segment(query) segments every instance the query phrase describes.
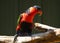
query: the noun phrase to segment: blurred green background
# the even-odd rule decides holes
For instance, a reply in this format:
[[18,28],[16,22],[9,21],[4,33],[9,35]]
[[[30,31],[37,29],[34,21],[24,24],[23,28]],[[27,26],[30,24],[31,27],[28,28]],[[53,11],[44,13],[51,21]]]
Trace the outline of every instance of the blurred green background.
[[[17,32],[15,31],[17,19],[20,13],[24,12],[25,10],[31,6],[36,5],[40,5],[42,7],[43,15],[41,17],[38,15],[36,15],[35,19],[34,17],[34,22],[38,22],[52,26],[57,27],[59,28],[60,26],[60,0],[0,0],[0,35],[13,35]],[[38,19],[37,20],[37,18],[38,18]]]

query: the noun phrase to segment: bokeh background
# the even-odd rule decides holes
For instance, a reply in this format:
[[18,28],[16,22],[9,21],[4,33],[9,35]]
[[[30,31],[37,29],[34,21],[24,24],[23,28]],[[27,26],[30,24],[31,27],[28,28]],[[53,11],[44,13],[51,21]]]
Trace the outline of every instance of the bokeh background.
[[15,31],[17,19],[20,13],[24,12],[25,10],[31,6],[36,5],[37,5],[41,6],[43,13],[44,14],[40,17],[39,15],[36,15],[35,19],[34,17],[34,22],[39,22],[40,23],[49,25],[54,27],[58,27],[59,29],[60,25],[60,0],[0,0],[0,35],[13,35],[17,32]]

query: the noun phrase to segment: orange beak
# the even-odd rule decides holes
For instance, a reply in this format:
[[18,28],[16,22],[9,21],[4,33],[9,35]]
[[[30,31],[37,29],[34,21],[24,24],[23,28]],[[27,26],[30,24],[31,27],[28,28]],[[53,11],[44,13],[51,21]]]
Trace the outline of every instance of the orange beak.
[[42,10],[41,10],[37,12],[39,13],[37,14],[40,14],[41,17],[42,13]]

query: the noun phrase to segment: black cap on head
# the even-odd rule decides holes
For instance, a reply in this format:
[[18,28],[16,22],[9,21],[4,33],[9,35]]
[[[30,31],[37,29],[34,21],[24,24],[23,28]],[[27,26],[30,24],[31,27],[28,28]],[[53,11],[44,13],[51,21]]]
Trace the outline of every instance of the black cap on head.
[[36,5],[32,6],[34,7],[38,10],[41,10],[41,6]]

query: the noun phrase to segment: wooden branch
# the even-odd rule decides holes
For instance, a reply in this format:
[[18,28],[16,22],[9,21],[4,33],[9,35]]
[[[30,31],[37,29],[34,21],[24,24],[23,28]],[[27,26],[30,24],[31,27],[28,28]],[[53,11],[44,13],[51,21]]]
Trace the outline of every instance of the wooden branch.
[[59,35],[60,33],[60,28],[58,28],[50,26],[43,24],[39,23],[35,23],[35,27],[41,30],[52,30],[57,34],[55,35]]
[[[40,28],[42,28],[42,30],[45,29],[52,29],[48,31],[47,32],[34,34],[30,37],[25,36],[27,37],[18,37],[17,39],[17,43],[51,43],[60,42],[60,28],[57,28],[46,25],[38,23],[39,24],[35,24],[36,28],[38,26]],[[0,43],[13,43],[14,36],[0,36]],[[39,38],[36,38],[37,37]]]
[[49,35],[45,36],[42,38],[35,39],[27,42],[23,42],[26,43],[53,43],[60,42],[60,35],[56,36],[56,34],[55,36],[53,32],[52,34],[47,34]]

